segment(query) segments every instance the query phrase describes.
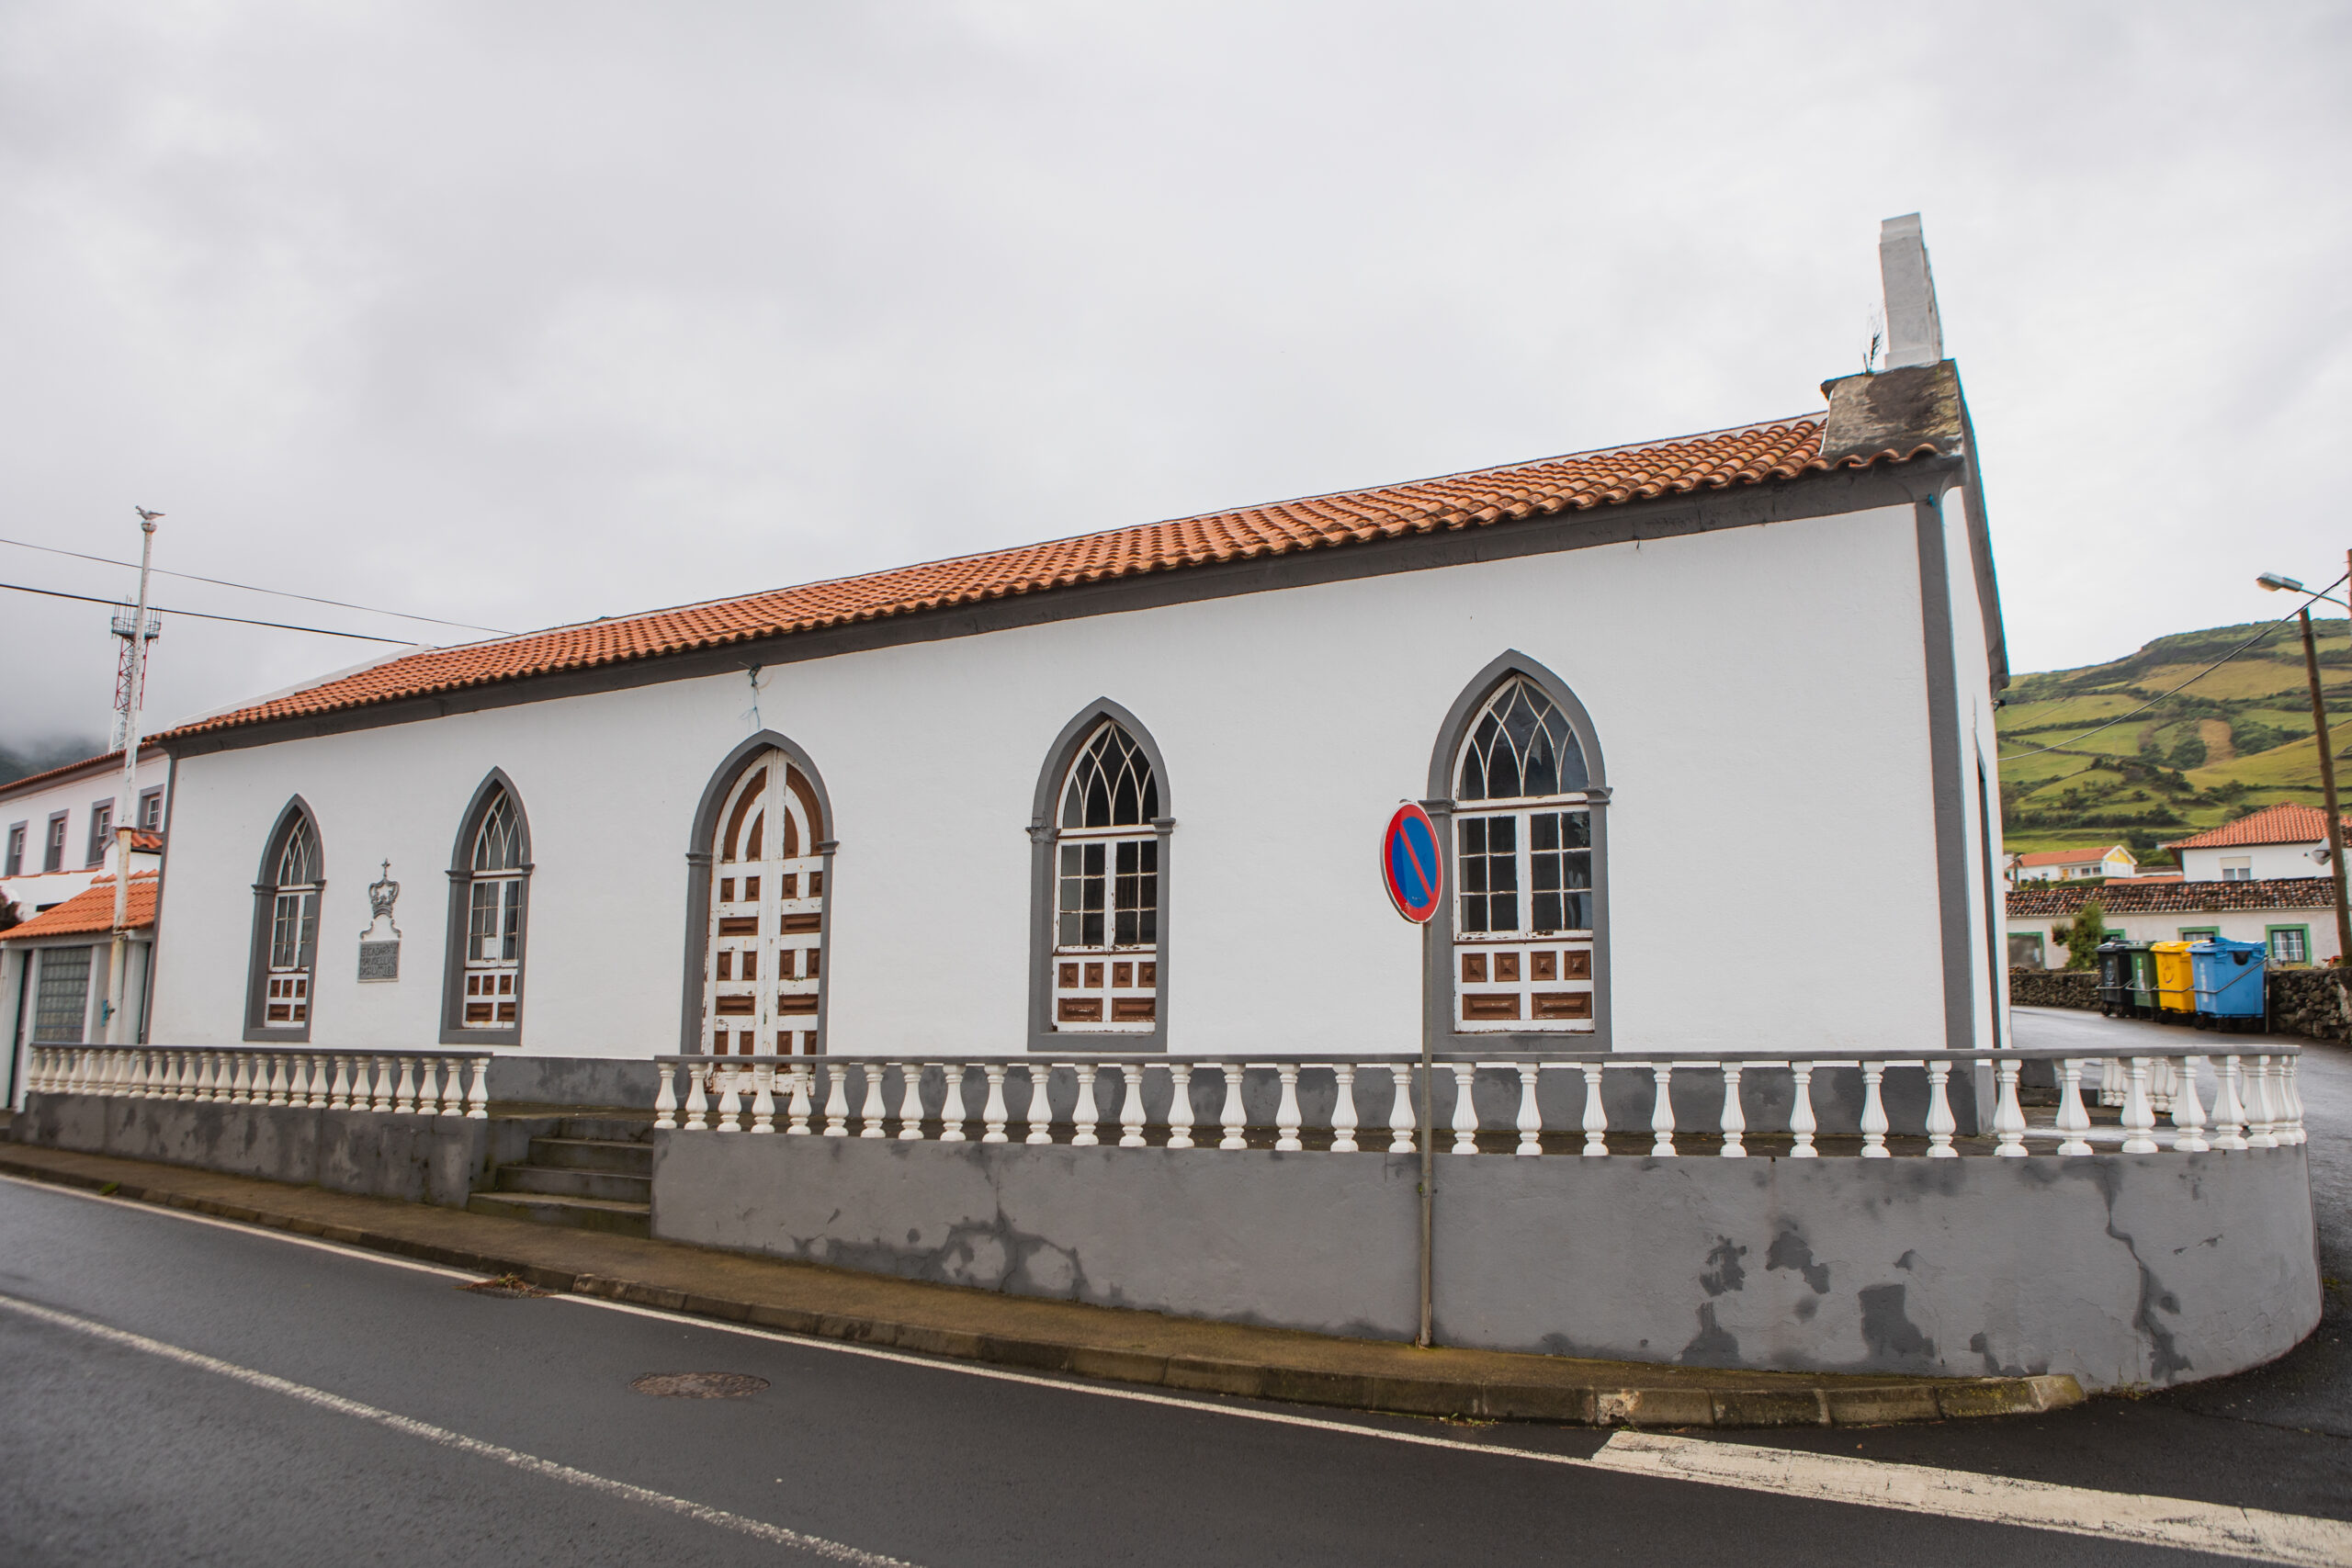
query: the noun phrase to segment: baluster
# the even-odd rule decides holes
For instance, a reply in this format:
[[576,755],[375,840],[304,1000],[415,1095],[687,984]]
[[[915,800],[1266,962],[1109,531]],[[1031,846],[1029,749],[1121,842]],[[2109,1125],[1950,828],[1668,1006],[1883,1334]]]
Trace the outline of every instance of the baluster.
[[812,1065],[796,1061],[789,1069],[791,1083],[786,1135],[810,1135],[809,1123],[814,1111],[812,1090],[814,1074]]
[[224,1054],[224,1064],[221,1076],[226,1087],[221,1098],[232,1104],[244,1101],[247,1090],[247,1055],[242,1051]]
[[55,1070],[55,1058],[57,1054],[52,1048],[37,1045],[31,1048],[29,1059],[30,1065],[27,1086],[28,1092],[46,1093],[51,1091],[52,1077]]
[[2173,1101],[2172,1119],[2177,1131],[2172,1145],[2178,1152],[2205,1152],[2211,1146],[2201,1134],[2207,1121],[2200,1100],[2197,1081],[2198,1069],[2205,1059],[2199,1055],[2182,1059]]
[[2211,1140],[2212,1148],[2220,1151],[2241,1152],[2248,1147],[2245,1134],[2247,1116],[2240,1092],[2242,1078],[2241,1058],[2235,1055],[2225,1055],[2216,1060],[2217,1078],[2217,1097],[2213,1112],[2214,1136]]
[[153,1097],[175,1100],[181,1098],[185,1089],[184,1074],[187,1066],[187,1053],[172,1050],[155,1050],[150,1049],[150,1092]]
[[309,1059],[309,1090],[308,1104],[313,1109],[325,1109],[330,1103],[330,1089],[329,1074],[331,1060],[325,1054],[312,1054]]
[[1604,1157],[1610,1154],[1606,1141],[1608,1124],[1605,1106],[1602,1097],[1602,1064],[1595,1062],[1578,1064],[1585,1086],[1585,1095],[1581,1123],[1584,1135],[1583,1156]]
[[2081,1098],[2083,1063],[2081,1059],[2064,1059],[2058,1064],[2061,1081],[2061,1103],[2054,1122],[2063,1137],[2056,1152],[2062,1156],[2080,1156],[2093,1153],[2092,1146],[2085,1136],[2091,1124]]
[[256,1052],[252,1055],[251,1069],[245,1088],[244,1103],[265,1105],[270,1102],[270,1087],[274,1067],[273,1058],[266,1053]]
[[1746,1123],[1738,1095],[1743,1066],[1736,1061],[1718,1064],[1723,1076],[1724,1095],[1721,1118],[1722,1146],[1719,1152],[1719,1157],[1746,1157],[1743,1138]]
[[830,1137],[844,1137],[849,1136],[847,1128],[848,1106],[845,1085],[847,1066],[840,1063],[828,1063],[829,1093],[825,1110],[827,1122],[822,1135]]
[[132,1077],[133,1093],[138,1098],[175,1098],[175,1086],[171,1079],[175,1066],[165,1051],[141,1046],[135,1053]]
[[1957,1123],[1950,1101],[1948,1083],[1951,1068],[1949,1061],[1930,1059],[1926,1065],[1930,1090],[1930,1102],[1925,1124],[1929,1139],[1928,1158],[1959,1158],[1953,1145],[1953,1137]]
[[1169,1134],[1165,1147],[1187,1149],[1196,1146],[1191,1134],[1195,1119],[1189,1097],[1190,1089],[1191,1064],[1179,1061],[1168,1064],[1171,1092],[1168,1121]]
[[1889,1125],[1883,1097],[1883,1062],[1865,1061],[1860,1064],[1865,1088],[1865,1102],[1860,1123],[1864,1141],[1860,1157],[1871,1158],[1889,1157],[1885,1139]]
[[887,1136],[883,1128],[884,1111],[882,1098],[882,1066],[878,1064],[861,1065],[860,1071],[863,1094],[860,1103],[861,1128],[858,1135],[863,1139],[879,1140]]
[[416,1057],[403,1055],[399,1058],[399,1077],[395,1093],[394,1110],[401,1113],[414,1113],[417,1110],[414,1073]]
[[2122,1069],[2119,1058],[2104,1058],[2099,1061],[2100,1073],[2099,1103],[2106,1108],[2119,1108],[2123,1105],[2125,1098]]
[[265,1102],[273,1107],[289,1105],[289,1092],[290,1066],[288,1054],[281,1050],[270,1053],[268,1062],[267,1090]]
[[193,1101],[201,1098],[198,1089],[198,1075],[201,1066],[201,1054],[192,1050],[178,1050],[171,1054],[175,1063],[173,1099],[185,1101]]
[[775,1069],[773,1062],[760,1060],[753,1066],[754,1092],[752,1108],[752,1122],[750,1132],[755,1134],[774,1134],[775,1105],[773,1092]]
[[1245,1065],[1238,1063],[1221,1064],[1227,1090],[1222,1111],[1223,1136],[1217,1147],[1226,1150],[1246,1149],[1246,1115],[1241,1096]]
[[1651,1124],[1654,1139],[1651,1154],[1654,1157],[1677,1157],[1673,1138],[1676,1122],[1670,1097],[1672,1066],[1668,1063],[1653,1064],[1654,1104]]
[[390,1113],[394,1108],[394,1083],[396,1066],[394,1059],[388,1055],[373,1056],[374,1080],[373,1097],[370,1108],[373,1111]]
[[1793,1098],[1789,1121],[1789,1128],[1793,1141],[1789,1158],[1809,1158],[1819,1157],[1815,1140],[1818,1123],[1810,1100],[1813,1067],[1811,1061],[1792,1061]]
[[2247,1080],[2248,1091],[2246,1105],[2250,1123],[2246,1140],[2249,1150],[2278,1147],[2275,1126],[2278,1116],[2273,1099],[2270,1069],[2271,1058],[2268,1055],[2256,1055]]
[[2029,1153],[2025,1141],[2027,1123],[2018,1098],[2018,1083],[2021,1068],[2021,1062],[2011,1059],[1997,1062],[1995,1068],[1997,1089],[1994,1123],[1996,1138],[1996,1157],[2025,1157]]
[[741,1132],[741,1100],[740,1093],[740,1073],[733,1066],[721,1064],[714,1068],[718,1087],[718,1122],[716,1131],[724,1134]]
[[1412,1153],[1416,1147],[1415,1137],[1417,1127],[1412,1098],[1413,1084],[1412,1068],[1409,1065],[1392,1065],[1391,1069],[1394,1090],[1389,1122],[1391,1135],[1390,1153]]
[[1274,1147],[1279,1151],[1298,1151],[1304,1148],[1299,1134],[1303,1119],[1296,1090],[1300,1065],[1295,1063],[1277,1064],[1280,1091],[1276,1114],[1277,1138]]
[[1051,1145],[1050,1065],[1039,1063],[1027,1064],[1031,1096],[1024,1119],[1028,1131],[1024,1138],[1024,1145]]
[[[656,1114],[653,1125],[658,1130],[674,1130],[677,1126],[677,1101],[674,1085],[675,1064],[657,1062],[658,1089],[654,1107]],[[365,1061],[363,1057],[362,1067],[364,1081]]]
[[1477,1153],[1476,1134],[1479,1129],[1479,1121],[1474,1096],[1476,1064],[1453,1064],[1450,1068],[1455,1084],[1455,1095],[1451,1122],[1453,1137],[1450,1152],[1455,1155],[1474,1155]]
[[2286,1122],[2284,1130],[2280,1133],[2281,1142],[2300,1145],[2307,1142],[2308,1135],[2304,1122],[2304,1109],[2300,1091],[2300,1050],[2296,1055],[2281,1056],[2279,1066],[2279,1087],[2284,1105]]
[[2122,1122],[2126,1136],[2120,1149],[2127,1153],[2149,1153],[2157,1151],[2158,1145],[2153,1136],[2154,1116],[2149,1096],[2150,1058],[2132,1057],[2129,1062]]
[[[921,1141],[923,1137],[921,1077],[922,1069],[918,1063],[901,1063],[899,1070],[902,1089],[899,1117],[900,1141]],[[943,1142],[963,1141],[959,1117],[956,1115],[956,1082],[961,1071],[940,1063],[943,1085],[943,1097],[940,1113]]]
[[1009,1111],[1004,1094],[1006,1066],[1000,1061],[982,1065],[988,1088],[983,1111],[984,1134],[981,1141],[985,1144],[1003,1144],[1009,1142],[1006,1130],[1009,1120]]
[[709,1129],[706,1070],[700,1063],[688,1066],[688,1091],[685,1109],[686,1118],[682,1130],[703,1131]]
[[439,1059],[441,1069],[441,1091],[438,1114],[461,1117],[465,1114],[466,1103],[463,1077],[464,1059],[452,1055],[444,1055]]
[[1359,1146],[1355,1135],[1359,1122],[1354,1098],[1355,1066],[1351,1063],[1333,1064],[1335,1100],[1331,1124],[1332,1137],[1329,1146],[1330,1152],[1358,1152]]
[[2172,1060],[2165,1056],[2152,1059],[2149,1091],[2152,1111],[2158,1116],[2170,1112],[2175,1076]]
[[228,1061],[224,1055],[213,1052],[198,1052],[195,1097],[196,1100],[209,1102],[224,1100],[228,1095]]
[[154,1059],[156,1054],[134,1047],[125,1052],[124,1087],[122,1092],[125,1098],[147,1098],[149,1090],[149,1075],[159,1070],[160,1064]]
[[308,1053],[297,1053],[288,1058],[288,1105],[305,1109],[312,1103],[312,1090],[315,1079],[314,1060]]
[[336,1054],[333,1058],[333,1076],[329,1087],[328,1106],[330,1110],[343,1111],[350,1108],[349,1056]]
[[1516,1065],[1520,1086],[1520,1095],[1516,1123],[1519,1138],[1514,1153],[1521,1156],[1541,1156],[1542,1152],[1541,1136],[1543,1125],[1537,1093],[1539,1063],[1521,1062]]
[[466,1119],[488,1119],[487,1075],[492,1058],[484,1055],[470,1058],[469,1083],[466,1098]]
[[1139,1062],[1122,1063],[1120,1068],[1123,1078],[1123,1098],[1120,1115],[1122,1133],[1119,1147],[1146,1147],[1144,1133],[1145,1116],[1141,1089],[1143,1066]]
[[967,1068],[964,1063],[943,1064],[942,1142],[969,1141],[964,1127],[968,1119],[968,1104],[967,1095]]
[[1100,1143],[1094,1130],[1100,1114],[1093,1089],[1099,1068],[1092,1061],[1071,1064],[1077,1077],[1077,1096],[1073,1110],[1074,1134],[1070,1142],[1073,1146],[1094,1146]]

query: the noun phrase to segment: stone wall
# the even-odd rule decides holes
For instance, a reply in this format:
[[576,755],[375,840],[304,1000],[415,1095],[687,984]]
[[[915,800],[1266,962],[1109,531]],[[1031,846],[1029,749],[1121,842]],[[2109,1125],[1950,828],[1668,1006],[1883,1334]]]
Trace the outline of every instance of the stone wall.
[[2341,969],[2273,969],[2268,977],[2272,1028],[2277,1032],[2339,1042],[2352,1037],[2352,976]]
[[[2308,1168],[2300,1148],[2234,1154],[1862,1160],[1439,1156],[1435,1190],[1434,1314],[1443,1344],[1711,1367],[1958,1375],[2072,1372],[2086,1389],[2171,1384],[2228,1374],[2281,1355],[2318,1322],[2320,1288]],[[998,1292],[1384,1339],[1410,1339],[1417,1326],[1418,1162],[1414,1156],[922,1143],[676,1132],[657,1133],[652,1227],[658,1237]]]
[[2010,1002],[2015,1006],[2065,1008],[2097,1010],[2099,1005],[2096,971],[2046,970],[2014,966],[2008,971]]

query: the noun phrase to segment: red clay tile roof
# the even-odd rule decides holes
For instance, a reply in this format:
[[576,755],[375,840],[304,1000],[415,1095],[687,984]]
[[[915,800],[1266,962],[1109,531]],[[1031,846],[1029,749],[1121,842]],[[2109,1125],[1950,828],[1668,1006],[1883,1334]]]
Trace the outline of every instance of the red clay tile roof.
[[2321,842],[2326,839],[2326,814],[2323,808],[2292,803],[2280,803],[2261,809],[2211,830],[2170,843],[2171,848],[2208,848]]
[[[111,932],[113,926],[115,882],[110,877],[96,883],[74,897],[0,933],[0,942],[13,942],[24,938]],[[127,908],[128,925],[135,930],[154,925],[158,876],[153,872],[134,874],[130,880]]]
[[2235,910],[2289,909],[2310,910],[2333,908],[2333,886],[2330,878],[2317,876],[2240,881],[2154,882],[2138,879],[2109,881],[2099,886],[2086,882],[2041,881],[2020,884],[2007,894],[2007,912],[2011,919],[2072,918],[2085,902],[2096,899],[2108,915],[2177,913],[2216,913]]
[[[0,795],[11,795],[63,779],[74,774],[97,768],[100,764],[119,769],[121,761],[121,750],[117,750],[0,784]],[[160,761],[162,753],[152,739],[141,742],[141,756],[143,766],[152,750]]]
[[2030,852],[2018,857],[2018,863],[2023,866],[2055,865],[2101,861],[2109,855],[2120,852],[2128,853],[2121,845],[2092,850],[2068,850]]
[[1459,530],[1691,492],[1756,485],[1839,467],[1864,468],[1934,453],[1932,444],[1825,462],[1820,456],[1824,419],[1815,414],[1690,436],[1158,523],[454,648],[420,650],[311,687],[183,725],[160,739],[356,708],[559,671],[595,667],[1154,572],[1412,536]]
[[131,847],[134,852],[160,853],[164,847],[164,836],[160,832],[143,829],[134,829],[131,835]]

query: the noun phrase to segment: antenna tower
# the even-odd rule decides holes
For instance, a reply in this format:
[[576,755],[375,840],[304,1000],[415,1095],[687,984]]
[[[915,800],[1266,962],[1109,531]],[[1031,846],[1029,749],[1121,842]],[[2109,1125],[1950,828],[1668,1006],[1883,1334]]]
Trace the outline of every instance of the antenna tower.
[[134,703],[143,709],[144,682],[137,678],[150,649],[145,646],[160,636],[161,616],[150,611],[143,638],[132,635],[139,615],[134,605],[126,603],[116,609],[112,618],[112,631],[119,642],[118,673],[108,750],[121,750],[129,733]]

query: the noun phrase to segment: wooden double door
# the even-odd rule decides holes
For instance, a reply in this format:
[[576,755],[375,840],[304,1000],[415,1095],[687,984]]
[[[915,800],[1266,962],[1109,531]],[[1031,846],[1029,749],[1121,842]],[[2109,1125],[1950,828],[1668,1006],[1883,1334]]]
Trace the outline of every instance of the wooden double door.
[[783,750],[770,749],[746,767],[722,805],[712,846],[704,1009],[704,1039],[712,1055],[811,1055],[820,1049],[825,897],[824,827],[817,793]]

